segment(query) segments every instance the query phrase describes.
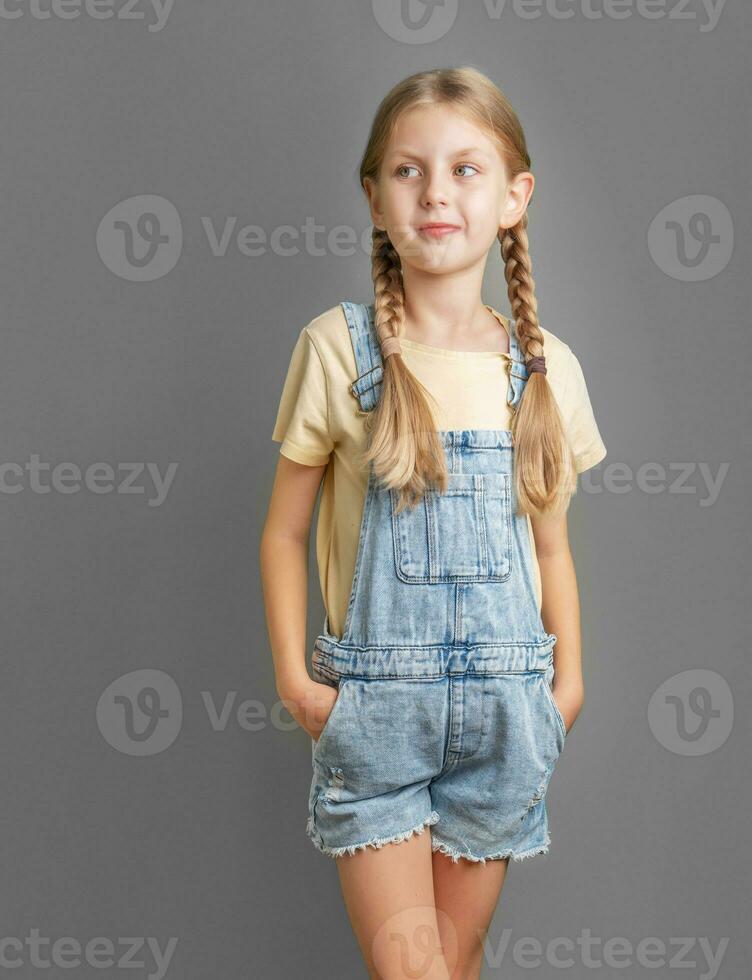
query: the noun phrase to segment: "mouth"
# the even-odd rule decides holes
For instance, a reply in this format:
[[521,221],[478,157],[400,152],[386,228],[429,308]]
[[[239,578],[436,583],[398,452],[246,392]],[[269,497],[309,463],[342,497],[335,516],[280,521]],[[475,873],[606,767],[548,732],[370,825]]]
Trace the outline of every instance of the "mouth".
[[418,227],[419,233],[433,237],[442,237],[460,230],[459,226],[446,223],[428,223]]

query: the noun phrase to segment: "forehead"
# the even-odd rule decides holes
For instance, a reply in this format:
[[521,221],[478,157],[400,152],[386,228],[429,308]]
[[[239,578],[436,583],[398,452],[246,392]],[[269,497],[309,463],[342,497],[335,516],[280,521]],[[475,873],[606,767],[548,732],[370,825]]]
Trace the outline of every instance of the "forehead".
[[499,147],[487,130],[453,107],[446,105],[415,106],[401,113],[392,129],[386,150],[387,155],[405,153],[447,155],[472,150],[489,158],[499,159]]

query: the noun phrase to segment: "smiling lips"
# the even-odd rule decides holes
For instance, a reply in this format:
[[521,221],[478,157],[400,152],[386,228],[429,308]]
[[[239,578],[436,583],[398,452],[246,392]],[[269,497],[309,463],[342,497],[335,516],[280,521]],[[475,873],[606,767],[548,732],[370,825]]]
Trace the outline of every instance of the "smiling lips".
[[425,234],[437,238],[460,230],[458,226],[445,223],[429,223],[424,225],[419,226],[418,230],[421,234]]

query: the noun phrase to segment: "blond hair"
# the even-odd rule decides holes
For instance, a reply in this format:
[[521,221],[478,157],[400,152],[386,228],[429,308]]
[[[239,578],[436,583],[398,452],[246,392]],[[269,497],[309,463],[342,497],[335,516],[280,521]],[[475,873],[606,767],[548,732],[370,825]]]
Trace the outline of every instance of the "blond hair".
[[[380,400],[368,418],[369,444],[361,459],[373,465],[374,473],[385,486],[398,490],[399,508],[413,506],[430,486],[446,491],[447,472],[444,448],[437,434],[430,393],[407,368],[399,352],[383,359],[383,380]],[[377,183],[387,144],[399,114],[418,105],[448,104],[467,116],[496,140],[511,179],[531,166],[520,120],[499,88],[479,70],[469,67],[426,70],[413,74],[396,85],[379,104],[360,166],[360,182],[365,191],[365,178]],[[511,423],[515,447],[515,487],[519,514],[543,515],[565,509],[576,487],[576,470],[559,409],[544,373],[532,372],[525,384],[523,395]],[[544,355],[544,339],[538,319],[527,232],[527,212],[516,225],[498,232],[510,304],[523,359]],[[372,228],[372,272],[376,331],[381,343],[390,337],[400,337],[404,330],[404,293],[400,258],[386,231]]]

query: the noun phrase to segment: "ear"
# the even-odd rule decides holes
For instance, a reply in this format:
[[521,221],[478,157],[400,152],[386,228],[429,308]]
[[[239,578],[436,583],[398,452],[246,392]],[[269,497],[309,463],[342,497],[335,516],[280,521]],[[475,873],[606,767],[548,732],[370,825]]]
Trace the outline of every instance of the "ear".
[[535,181],[534,175],[529,172],[520,172],[508,183],[506,196],[502,206],[499,224],[500,228],[511,228],[520,221],[526,210],[534,189]]
[[382,211],[381,213],[378,192],[378,188],[374,181],[370,178],[366,177],[364,180],[364,188],[368,201],[372,224],[380,230],[385,230],[385,226]]

